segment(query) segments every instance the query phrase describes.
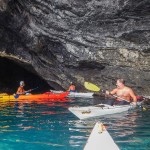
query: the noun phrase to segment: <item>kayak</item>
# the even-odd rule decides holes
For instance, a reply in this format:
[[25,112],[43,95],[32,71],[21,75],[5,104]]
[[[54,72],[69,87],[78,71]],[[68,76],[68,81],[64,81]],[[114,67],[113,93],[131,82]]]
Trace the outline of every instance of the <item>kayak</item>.
[[45,100],[45,99],[49,100],[50,99],[51,100],[52,99],[56,100],[54,99],[62,99],[68,95],[69,93],[70,92],[56,93],[51,93],[49,92],[47,93],[48,92],[41,94],[35,94],[23,95],[19,95],[19,97],[17,98],[14,97],[14,95],[0,95],[0,101],[7,101],[12,100],[10,101],[15,100],[15,101],[18,100],[32,100],[35,99],[33,100],[40,99]]
[[105,127],[102,123],[97,122],[94,127],[90,135],[84,148],[84,150],[119,150],[119,147],[117,146],[112,138],[108,132]]
[[[92,92],[85,93],[79,92],[70,92],[67,97],[86,97],[90,98],[91,97],[92,98],[94,93]],[[56,93],[62,93],[64,91],[59,91],[51,90],[51,92]]]
[[88,92],[90,93],[83,93],[79,92],[81,93],[77,92],[70,92],[67,97],[86,97],[90,98],[91,97],[92,98],[94,93]]
[[71,112],[80,119],[86,119],[88,118],[100,116],[110,114],[120,113],[122,112],[129,111],[127,110],[134,108],[132,107],[136,107],[132,105],[119,105],[121,106],[117,105],[119,106],[116,105],[112,106],[105,104],[99,104],[94,106],[80,107],[70,107],[68,108],[70,112]]

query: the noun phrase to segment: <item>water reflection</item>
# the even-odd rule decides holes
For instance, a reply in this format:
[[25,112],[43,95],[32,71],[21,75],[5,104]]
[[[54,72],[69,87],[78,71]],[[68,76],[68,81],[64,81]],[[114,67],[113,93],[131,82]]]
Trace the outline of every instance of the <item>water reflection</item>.
[[[35,100],[31,101],[13,101],[1,102],[0,105],[0,114],[1,118],[0,125],[3,130],[0,131],[6,131],[6,127],[8,132],[9,129],[9,131],[15,128],[17,128],[13,131],[20,130],[27,130],[33,128],[37,128],[39,122],[34,122],[37,118],[41,119],[43,117],[41,116],[46,116],[60,114],[64,114],[69,112],[67,111],[66,111],[69,106],[70,99],[64,99],[60,103],[58,99],[57,102],[55,102],[47,100],[43,101],[44,100],[38,101]],[[45,122],[40,120],[40,124],[42,124],[41,122]],[[56,108],[61,108],[58,110],[56,110]],[[64,110],[65,108],[65,112]]]

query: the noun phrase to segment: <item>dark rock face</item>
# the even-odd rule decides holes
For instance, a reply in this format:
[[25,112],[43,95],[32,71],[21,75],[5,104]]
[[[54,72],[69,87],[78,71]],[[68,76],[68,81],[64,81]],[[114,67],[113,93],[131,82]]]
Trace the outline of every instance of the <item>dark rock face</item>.
[[95,83],[99,86],[110,89],[114,87],[115,80],[118,78],[123,78],[127,80],[127,84],[135,89],[138,94],[149,94],[150,76],[150,1],[148,0],[143,1],[139,0],[59,0],[0,0],[0,56],[9,58],[18,63],[22,63],[22,67],[27,66],[31,66],[26,68],[46,80],[49,85],[56,89],[67,89],[71,81],[75,82],[78,90],[85,90],[83,86],[84,81],[89,81]]
[[[16,92],[19,85],[20,85],[20,81],[24,81],[25,83],[25,90],[28,90],[32,88],[38,87],[37,89],[32,91],[32,93],[38,93],[47,91],[51,88],[52,89],[42,78],[36,75],[35,77],[35,74],[32,68],[29,66],[24,67],[26,68],[25,70],[22,66],[22,65],[6,58],[1,58],[0,61],[0,71],[1,69],[0,78],[0,91],[4,93],[12,94]],[[30,70],[32,69],[32,73]]]

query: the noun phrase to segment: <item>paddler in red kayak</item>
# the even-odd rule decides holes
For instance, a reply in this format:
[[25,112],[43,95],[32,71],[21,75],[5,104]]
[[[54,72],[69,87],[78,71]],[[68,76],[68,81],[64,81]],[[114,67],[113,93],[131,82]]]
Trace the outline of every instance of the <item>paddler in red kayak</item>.
[[68,90],[66,91],[72,92],[76,92],[76,88],[74,84],[73,83],[72,81],[71,84]]
[[116,82],[116,84],[117,88],[116,88],[109,92],[110,91],[106,91],[107,96],[108,95],[112,95],[113,96],[114,94],[114,97],[117,97],[116,100],[112,101],[114,100],[111,101],[110,99],[111,102],[111,105],[126,105],[131,103],[132,101],[132,104],[136,105],[137,101],[137,98],[133,90],[129,87],[125,86],[125,82],[124,79],[118,79]]

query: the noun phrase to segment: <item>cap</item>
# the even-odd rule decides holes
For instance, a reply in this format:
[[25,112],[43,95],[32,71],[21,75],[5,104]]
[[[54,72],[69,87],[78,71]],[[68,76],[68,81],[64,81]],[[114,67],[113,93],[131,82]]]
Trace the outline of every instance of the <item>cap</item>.
[[24,81],[20,81],[20,86],[24,85]]

